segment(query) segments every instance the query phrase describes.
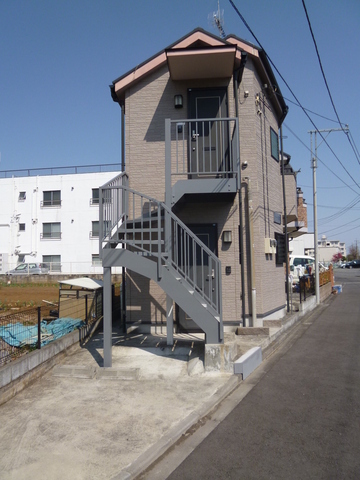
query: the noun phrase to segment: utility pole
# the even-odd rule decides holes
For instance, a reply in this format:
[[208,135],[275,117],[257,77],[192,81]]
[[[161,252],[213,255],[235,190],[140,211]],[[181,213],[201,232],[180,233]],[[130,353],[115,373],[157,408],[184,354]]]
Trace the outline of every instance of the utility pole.
[[[317,157],[317,133],[329,133],[337,131],[349,132],[348,124],[343,128],[336,128],[320,130],[315,130],[309,131],[310,135],[311,164],[311,168],[313,169],[313,206],[314,228],[314,247],[315,269],[315,285],[316,303],[319,304],[320,302],[319,277],[319,270],[318,247],[317,217],[317,196],[316,179]],[[315,154],[313,157],[312,142],[312,134],[314,134],[315,140]]]

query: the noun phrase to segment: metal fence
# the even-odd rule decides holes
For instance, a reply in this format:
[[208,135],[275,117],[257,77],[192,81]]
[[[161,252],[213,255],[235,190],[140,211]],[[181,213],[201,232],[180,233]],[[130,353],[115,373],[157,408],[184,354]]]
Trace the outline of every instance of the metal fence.
[[56,306],[44,306],[24,309],[20,311],[2,316],[0,319],[0,366],[5,364],[27,353],[40,348],[80,327],[93,324],[102,317],[102,295],[83,296],[74,308],[74,302],[70,299],[68,303],[63,302],[61,308],[61,318],[59,318],[59,312]]
[[299,284],[300,304],[301,302],[306,300],[306,298],[310,296],[315,295],[315,276],[316,275],[313,274],[309,275],[305,275],[299,278]]

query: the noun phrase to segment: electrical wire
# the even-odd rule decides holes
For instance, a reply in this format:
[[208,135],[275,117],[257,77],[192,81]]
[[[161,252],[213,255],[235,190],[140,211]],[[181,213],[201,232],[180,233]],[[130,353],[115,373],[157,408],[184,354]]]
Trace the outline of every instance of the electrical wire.
[[[360,228],[360,224],[358,225],[357,225],[350,229],[341,231],[342,234],[355,230],[359,228]],[[333,230],[337,230],[337,228],[335,228],[335,229],[323,231],[319,234],[322,235],[326,233],[332,232]]]
[[[338,123],[337,120],[332,119],[320,114],[313,111],[309,109],[304,107],[304,111],[305,110],[310,113],[326,120],[334,123]],[[300,108],[302,108],[297,103],[287,98],[277,91],[276,90],[276,95],[281,96],[282,96],[283,99],[292,104]]]
[[304,9],[308,24],[316,52],[319,64],[321,71],[325,84],[331,103],[339,124],[342,129],[344,130],[334,103],[330,90],[325,74],[322,64],[319,52],[311,24],[307,10],[304,0],[302,0],[302,4]]
[[315,124],[314,122],[300,102],[291,88],[274,63],[266,52],[261,43],[256,36],[247,23],[245,19],[235,5],[233,0],[229,0],[229,2],[232,6],[237,14],[251,34],[259,46],[270,63],[284,83],[296,101],[299,106],[307,117],[313,126],[335,157],[345,171],[360,190],[360,186],[358,183],[353,177],[335,153]]
[[[332,170],[318,157],[317,156],[317,160],[329,171],[340,181],[348,188],[354,192],[355,194],[359,193],[355,190],[348,184],[342,179]],[[310,148],[296,135],[288,125],[284,123],[284,125],[305,148],[311,153],[312,153]]]
[[338,113],[333,100],[327,80],[322,64],[319,52],[313,31],[310,20],[304,0],[302,2],[305,13],[312,38],[316,52],[320,68],[325,84],[331,103],[339,124],[343,132],[345,133],[352,148],[360,166],[360,160],[358,152],[354,145],[352,143],[347,131],[344,129],[343,124],[340,120]]

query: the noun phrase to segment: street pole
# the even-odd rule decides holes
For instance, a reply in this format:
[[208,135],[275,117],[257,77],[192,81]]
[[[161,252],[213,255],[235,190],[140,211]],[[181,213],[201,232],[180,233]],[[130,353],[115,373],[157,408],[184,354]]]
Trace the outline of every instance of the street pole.
[[[319,276],[318,248],[318,244],[317,217],[317,194],[316,179],[317,157],[317,133],[315,130],[315,155],[312,159],[313,177],[313,205],[314,227],[314,246],[315,268],[315,284],[316,304],[318,305],[320,302]],[[311,148],[312,151],[312,145]]]
[[[310,135],[311,164],[311,168],[313,169],[313,206],[314,228],[314,247],[315,269],[315,284],[316,304],[320,304],[319,272],[318,245],[317,205],[317,194],[316,179],[317,157],[317,133],[323,132],[330,133],[336,131],[341,131],[346,132],[350,131],[347,124],[344,128],[316,130],[309,131]],[[312,136],[313,132],[315,137],[315,154],[313,158],[312,141]]]

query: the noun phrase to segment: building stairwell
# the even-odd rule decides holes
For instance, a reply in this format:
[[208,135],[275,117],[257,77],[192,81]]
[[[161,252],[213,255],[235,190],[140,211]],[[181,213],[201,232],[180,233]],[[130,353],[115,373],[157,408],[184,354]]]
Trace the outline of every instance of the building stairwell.
[[127,174],[122,174],[100,189],[100,251],[104,269],[114,266],[121,266],[155,281],[172,300],[189,315],[205,334],[206,344],[222,344],[224,337],[223,332],[221,294],[221,262],[176,216],[164,203],[129,188],[127,184]]

